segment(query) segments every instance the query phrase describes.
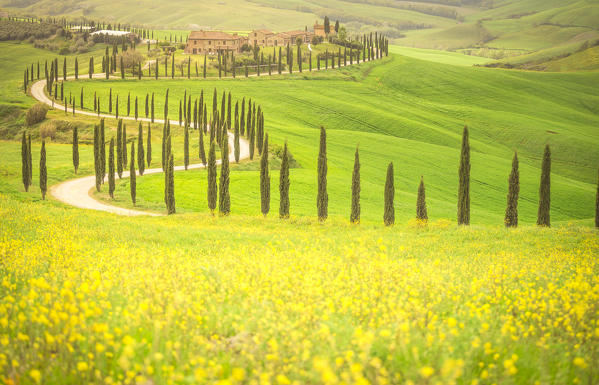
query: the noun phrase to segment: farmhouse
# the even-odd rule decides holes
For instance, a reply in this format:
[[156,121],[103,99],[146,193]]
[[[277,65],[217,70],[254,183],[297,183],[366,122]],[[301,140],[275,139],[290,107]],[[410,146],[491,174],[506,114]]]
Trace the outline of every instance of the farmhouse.
[[194,54],[215,53],[220,51],[237,52],[241,52],[241,47],[249,40],[245,37],[241,36],[236,33],[230,34],[219,31],[194,31],[189,35],[184,52],[187,54]]

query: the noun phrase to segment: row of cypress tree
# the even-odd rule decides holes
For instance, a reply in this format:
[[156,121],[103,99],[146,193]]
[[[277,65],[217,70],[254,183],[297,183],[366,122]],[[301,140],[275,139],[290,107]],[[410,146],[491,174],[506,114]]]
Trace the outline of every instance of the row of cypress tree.
[[[28,192],[33,180],[32,168],[32,154],[31,135],[26,135],[25,131],[22,134],[21,147],[22,181],[25,191]],[[47,192],[47,176],[46,155],[45,140],[42,139],[42,142],[40,152],[39,175],[39,186],[42,197],[44,200]]]

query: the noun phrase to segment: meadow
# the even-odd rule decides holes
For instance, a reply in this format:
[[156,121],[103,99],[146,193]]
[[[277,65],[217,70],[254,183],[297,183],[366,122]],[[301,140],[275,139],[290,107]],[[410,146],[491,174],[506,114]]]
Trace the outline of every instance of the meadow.
[[[282,146],[287,139],[292,154],[301,166],[292,170],[291,181],[292,212],[298,215],[315,215],[316,168],[318,127],[323,124],[328,130],[328,138],[330,213],[348,217],[353,152],[359,143],[362,163],[363,218],[373,220],[381,219],[383,189],[386,164],[392,160],[396,166],[398,215],[404,221],[414,216],[417,186],[420,176],[424,175],[431,218],[454,218],[457,192],[457,171],[461,133],[464,124],[470,127],[473,164],[473,221],[477,223],[500,224],[503,219],[507,181],[513,151],[518,151],[521,162],[521,221],[532,224],[536,220],[540,159],[544,145],[550,143],[553,154],[552,202],[553,218],[557,221],[586,220],[592,217],[598,158],[596,148],[598,139],[594,133],[598,120],[592,106],[598,102],[593,86],[599,79],[596,73],[559,74],[506,71],[430,62],[393,54],[379,61],[340,69],[311,73],[244,79],[202,80],[86,80],[65,83],[65,90],[77,95],[84,89],[85,105],[92,106],[94,91],[106,107],[109,90],[120,95],[120,112],[125,110],[126,93],[143,101],[149,89],[155,93],[157,111],[162,111],[165,91],[169,89],[169,111],[177,112],[179,102],[185,90],[195,99],[202,89],[210,111],[214,87],[221,99],[222,91],[231,92],[234,102],[250,98],[263,108],[271,144]],[[258,213],[258,166],[241,166],[232,170],[232,211],[242,214]],[[182,211],[206,211],[204,171],[190,171],[176,175],[178,209]],[[138,196],[152,208],[161,207],[162,181],[160,175],[138,179]],[[118,187],[117,201],[126,204],[128,191],[126,183]],[[273,192],[278,185],[278,175],[275,169],[271,177]],[[436,60],[455,62],[454,53]],[[191,132],[191,144],[197,143],[197,132]],[[277,207],[277,194],[273,194],[273,207]],[[182,148],[175,146],[175,154],[181,154]],[[192,149],[193,159],[197,160],[197,153]]]
[[206,383],[231,384],[362,384],[366,383],[471,384],[594,383],[597,379],[599,321],[597,317],[599,240],[594,229],[574,226],[544,229],[527,226],[511,231],[499,226],[456,227],[450,221],[433,221],[425,228],[414,223],[385,228],[377,224],[350,225],[346,220],[333,219],[322,225],[307,217],[287,221],[234,214],[223,219],[206,214],[183,214],[158,218],[131,218],[67,208],[53,201],[23,203],[2,192],[0,196],[0,345],[0,379],[7,384],[74,383],[123,384],[144,383],[167,384]]

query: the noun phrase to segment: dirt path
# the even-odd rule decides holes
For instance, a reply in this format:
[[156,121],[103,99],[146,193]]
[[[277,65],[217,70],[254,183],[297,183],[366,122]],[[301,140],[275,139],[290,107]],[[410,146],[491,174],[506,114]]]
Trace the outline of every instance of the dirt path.
[[[138,216],[142,215],[153,216],[165,215],[156,213],[123,208],[103,203],[93,198],[91,194],[95,188],[95,176],[91,175],[63,182],[53,186],[50,189],[50,194],[55,198],[62,202],[79,208],[110,212],[115,214],[131,216]],[[44,90],[46,83],[45,79],[35,82],[31,87],[31,95],[39,101],[55,108],[64,109],[64,105],[54,102],[45,94]],[[249,158],[249,142],[240,135],[240,160]],[[115,115],[101,114],[75,109],[75,114],[79,114],[98,117],[114,118]],[[228,133],[229,138],[230,162],[235,162],[234,152],[232,146],[234,139],[234,133]],[[149,174],[162,173],[162,168],[154,168],[144,170],[144,175]],[[199,169],[204,168],[203,163],[189,165],[187,169]],[[105,78],[105,74],[95,74],[93,78]],[[176,166],[174,171],[184,170],[185,166]],[[147,118],[138,118],[138,121],[149,122],[152,121]],[[129,171],[123,171],[123,178],[129,177]],[[164,123],[164,120],[158,119],[154,119],[154,123]],[[179,125],[179,121],[171,120],[171,125]],[[121,117],[125,120],[136,120],[132,117]],[[70,77],[67,79],[72,79],[75,77]],[[216,164],[220,164],[219,160]]]

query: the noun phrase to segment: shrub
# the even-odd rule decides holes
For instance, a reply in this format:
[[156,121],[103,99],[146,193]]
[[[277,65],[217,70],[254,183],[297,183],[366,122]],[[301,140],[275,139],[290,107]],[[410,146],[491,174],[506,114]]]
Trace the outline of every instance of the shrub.
[[40,137],[43,139],[48,138],[55,139],[56,133],[56,127],[51,121],[45,123],[41,125],[39,130],[40,134]]
[[26,125],[31,126],[42,121],[46,118],[46,114],[48,110],[47,105],[39,103],[29,109],[26,114]]

